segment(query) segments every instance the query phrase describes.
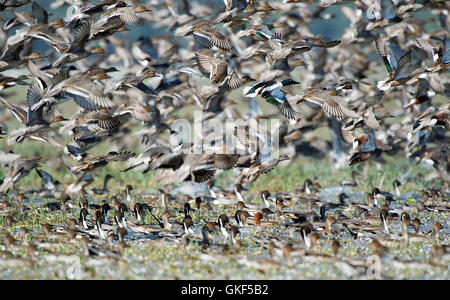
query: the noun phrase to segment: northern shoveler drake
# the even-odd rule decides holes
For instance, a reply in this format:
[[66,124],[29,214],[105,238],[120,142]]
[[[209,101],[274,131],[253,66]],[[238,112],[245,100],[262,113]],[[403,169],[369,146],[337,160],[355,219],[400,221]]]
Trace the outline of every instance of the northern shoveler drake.
[[244,88],[244,96],[249,98],[253,98],[259,95],[266,99],[267,102],[277,107],[284,117],[290,120],[297,120],[301,118],[301,115],[293,109],[288,100],[285,93],[282,90],[283,87],[290,85],[298,84],[300,83],[291,79],[286,79],[280,82],[276,81],[263,81],[256,84],[248,88]]

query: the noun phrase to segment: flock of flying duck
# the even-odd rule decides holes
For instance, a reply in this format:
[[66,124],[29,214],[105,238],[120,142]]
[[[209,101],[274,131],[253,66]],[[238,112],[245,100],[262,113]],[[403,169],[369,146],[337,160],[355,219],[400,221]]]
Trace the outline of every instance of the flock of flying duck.
[[[239,237],[249,227],[263,231],[264,226],[279,226],[297,234],[301,238],[253,237],[256,243],[281,256],[289,266],[293,255],[309,256],[320,260],[335,259],[319,253],[314,245],[331,237],[333,254],[337,256],[340,245],[337,233],[348,234],[355,239],[369,237],[371,253],[382,256],[388,244],[403,243],[406,247],[411,240],[430,242],[433,257],[444,255],[447,249],[438,242],[442,224],[436,223],[430,232],[422,231],[419,215],[430,210],[448,213],[450,156],[448,67],[450,63],[449,3],[445,1],[360,0],[356,1],[278,1],[224,0],[224,4],[207,6],[196,1],[157,0],[151,1],[84,0],[51,2],[51,9],[66,7],[74,12],[61,19],[48,12],[34,0],[2,0],[0,4],[2,53],[0,60],[0,101],[2,105],[0,132],[11,150],[1,151],[0,162],[7,170],[1,181],[4,257],[11,257],[20,238],[33,257],[37,247],[28,238],[31,233],[24,227],[14,234],[9,227],[34,210],[25,205],[31,194],[58,199],[40,208],[65,215],[65,224],[41,224],[41,234],[49,238],[79,240],[86,256],[104,255],[118,258],[126,245],[126,237],[131,231],[183,244],[198,243],[205,249],[217,247],[239,252],[242,246]],[[391,205],[399,195],[400,181],[394,182],[395,195],[374,188],[367,196],[367,204],[353,203],[345,193],[340,194],[338,205],[318,199],[319,183],[309,180],[293,193],[261,191],[261,205],[249,204],[245,188],[283,161],[301,156],[321,158],[327,153],[331,156],[336,167],[359,164],[372,160],[383,163],[383,156],[403,155],[418,163],[428,163],[435,169],[426,180],[443,180],[445,185],[438,191],[423,191],[423,198],[414,205],[406,203]],[[203,111],[202,120],[244,120],[245,126],[233,128],[223,134],[247,151],[237,154],[224,147],[199,148],[181,137],[183,133],[173,126],[185,107]],[[124,194],[112,194],[108,186],[111,176],[105,176],[103,188],[89,188],[97,171],[110,163],[126,162],[123,172],[156,172],[156,179],[167,188],[154,197],[133,193],[132,183],[120,188]],[[47,143],[61,154],[56,158],[44,158],[73,174],[74,181],[64,185],[42,168],[44,152],[29,158],[13,152],[14,146],[32,140]],[[312,33],[308,25],[315,21],[333,18],[326,8],[335,4],[350,21],[340,40],[332,40]],[[170,189],[181,182],[204,183],[208,197],[171,195]],[[214,186],[214,178],[225,170],[235,170],[235,184],[232,193]],[[42,188],[27,190],[19,182],[33,170],[42,178]],[[266,132],[257,121],[273,116],[280,117],[280,126]],[[115,148],[103,155],[92,155],[89,150],[105,141],[111,141]],[[132,43],[119,37],[137,28],[144,28],[142,37]],[[18,85],[28,87],[25,99],[7,90]],[[216,215],[211,203],[225,206],[234,213]],[[331,143],[313,131],[320,127],[329,128]],[[270,149],[275,135],[279,140],[281,155],[275,156]],[[14,130],[5,125],[12,114],[21,124]],[[389,230],[392,219],[401,223],[401,234]],[[206,138],[214,129],[204,128],[196,134]],[[224,243],[214,243],[216,230],[224,237]],[[416,18],[423,10],[431,15],[427,20]],[[342,184],[358,188],[355,171],[353,181]],[[70,103],[79,110],[69,116],[67,112]],[[179,210],[185,214],[180,222],[173,218]],[[293,211],[293,206],[305,204],[305,211]],[[102,204],[94,204],[98,197],[108,197]],[[150,38],[148,31],[164,28]],[[362,262],[346,260],[350,264],[361,266]],[[129,149],[144,148],[140,155]],[[427,22],[434,24],[430,30],[424,30]],[[191,203],[198,210],[193,217]],[[244,264],[254,265],[241,257]]]

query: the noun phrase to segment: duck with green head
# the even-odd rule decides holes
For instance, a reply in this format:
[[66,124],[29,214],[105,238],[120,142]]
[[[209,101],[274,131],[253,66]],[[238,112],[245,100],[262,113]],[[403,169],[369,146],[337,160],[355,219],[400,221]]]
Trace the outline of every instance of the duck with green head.
[[250,87],[244,89],[244,96],[250,98],[260,95],[265,98],[267,102],[277,107],[279,111],[283,114],[283,116],[290,120],[295,120],[300,119],[301,115],[293,109],[287,100],[286,95],[281,89],[286,86],[300,83],[290,79],[286,79],[280,82],[275,80],[267,81],[263,81],[256,84]]

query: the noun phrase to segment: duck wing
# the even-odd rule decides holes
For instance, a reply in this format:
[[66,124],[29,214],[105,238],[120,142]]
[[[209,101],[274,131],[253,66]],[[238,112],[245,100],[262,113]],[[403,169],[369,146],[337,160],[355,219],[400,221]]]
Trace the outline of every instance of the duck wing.
[[219,84],[224,81],[228,74],[228,65],[224,62],[220,60],[210,56],[200,53],[196,53],[197,62],[198,62],[200,66],[205,72],[209,73],[210,77],[211,83],[215,84]]
[[206,23],[201,23],[203,24],[198,25],[193,32],[195,42],[202,47],[212,49],[214,46],[220,49],[227,51],[231,51],[233,47],[229,41],[226,38],[214,25]]
[[13,104],[10,103],[0,96],[0,102],[6,107],[12,111],[14,115],[22,124],[26,124],[27,120],[27,111],[21,107],[17,105]]
[[375,45],[378,53],[381,58],[382,58],[389,75],[391,76],[394,72],[394,68],[391,64],[391,60],[393,59],[395,60],[390,51],[386,46],[379,35],[375,37]]
[[392,79],[398,80],[406,78],[408,78],[410,75],[412,67],[412,53],[413,52],[409,51],[403,55],[399,58],[397,67],[394,72],[392,76]]

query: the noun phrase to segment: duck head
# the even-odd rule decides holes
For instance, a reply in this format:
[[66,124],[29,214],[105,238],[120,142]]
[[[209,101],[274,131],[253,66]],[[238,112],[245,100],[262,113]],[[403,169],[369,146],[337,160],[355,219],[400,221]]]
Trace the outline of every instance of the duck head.
[[257,80],[248,75],[244,75],[240,78],[243,83],[255,81]]
[[149,12],[153,10],[149,9],[144,6],[138,6],[135,8],[135,12],[138,13]]
[[142,211],[143,209],[141,204],[140,203],[136,203],[134,207],[134,213],[139,222],[141,221],[142,217]]
[[100,47],[99,47],[97,48],[96,48],[90,51],[91,54],[106,54],[106,53],[105,49],[104,49]]
[[300,84],[300,82],[295,81],[291,79],[286,79],[281,82],[283,86],[293,85],[296,84]]

